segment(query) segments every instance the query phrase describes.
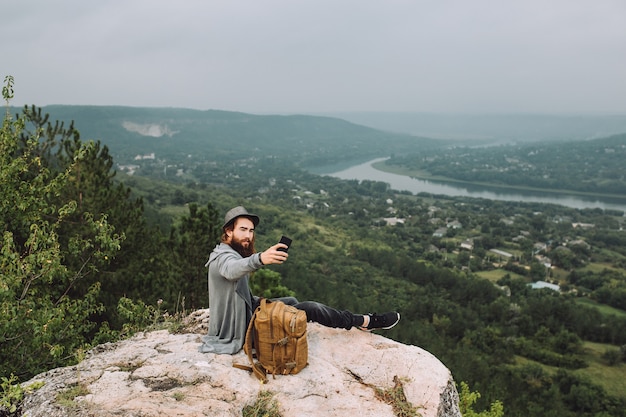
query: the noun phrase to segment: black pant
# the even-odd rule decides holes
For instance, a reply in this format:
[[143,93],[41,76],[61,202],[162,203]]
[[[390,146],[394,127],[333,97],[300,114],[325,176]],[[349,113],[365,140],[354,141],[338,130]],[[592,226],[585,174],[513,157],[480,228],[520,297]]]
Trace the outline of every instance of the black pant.
[[[348,330],[363,323],[362,316],[355,315],[349,311],[341,311],[327,306],[318,302],[310,301],[299,302],[295,297],[280,297],[272,300],[282,301],[285,304],[293,306],[300,310],[305,311],[308,321],[316,322],[327,327],[338,328],[344,328]],[[259,301],[258,297],[254,297],[255,307],[259,305]]]

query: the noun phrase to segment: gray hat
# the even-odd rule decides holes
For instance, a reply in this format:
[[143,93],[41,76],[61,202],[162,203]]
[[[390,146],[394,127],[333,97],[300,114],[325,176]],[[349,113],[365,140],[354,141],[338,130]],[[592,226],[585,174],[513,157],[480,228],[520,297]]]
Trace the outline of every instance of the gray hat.
[[225,215],[223,228],[224,228],[234,221],[237,217],[248,217],[253,223],[256,228],[258,225],[260,220],[258,216],[254,214],[249,213],[243,206],[238,206],[229,210]]

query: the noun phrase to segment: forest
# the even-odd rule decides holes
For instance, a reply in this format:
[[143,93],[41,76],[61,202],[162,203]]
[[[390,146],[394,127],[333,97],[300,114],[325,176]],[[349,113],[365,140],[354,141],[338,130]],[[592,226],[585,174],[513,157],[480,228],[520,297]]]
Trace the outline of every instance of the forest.
[[[437,356],[451,371],[454,378],[482,394],[475,408],[486,409],[495,401],[502,401],[506,416],[626,416],[626,241],[624,212],[569,209],[561,206],[410,194],[390,189],[386,183],[347,181],[312,174],[301,168],[323,156],[313,142],[289,152],[266,152],[264,146],[235,148],[237,141],[195,148],[193,152],[170,145],[173,154],[139,161],[133,175],[115,165],[118,152],[126,167],[135,150],[117,149],[114,141],[82,139],[79,114],[59,122],[33,106],[14,114],[7,105],[0,140],[0,220],[2,224],[0,302],[0,375],[3,389],[49,369],[75,363],[85,351],[98,344],[123,338],[157,323],[208,306],[205,261],[219,238],[220,219],[228,208],[241,204],[261,217],[256,246],[261,249],[274,244],[283,233],[293,239],[288,263],[259,271],[252,280],[256,291],[271,297],[290,290],[301,300],[311,299],[355,311],[401,311],[402,322],[384,335],[425,349]],[[587,152],[590,166],[601,160],[595,157],[609,147],[623,153],[624,139],[608,138]],[[618,169],[601,159],[606,168],[597,175],[623,188],[623,168],[614,175],[604,174]],[[403,136],[396,149],[415,149],[415,140]],[[530,286],[538,281],[558,285],[558,290]],[[420,150],[450,144],[425,141]],[[9,83],[2,92],[8,105],[12,92]],[[356,152],[355,158],[372,156],[369,150]],[[375,143],[385,134],[368,131]],[[336,152],[331,139],[323,153]],[[347,140],[337,145],[349,149],[354,146]],[[407,161],[425,159],[407,154]],[[153,151],[143,142],[143,153]]]
[[402,168],[402,172],[424,178],[440,178],[466,182],[550,190],[563,190],[587,193],[620,196],[626,195],[626,183],[623,162],[626,158],[626,133],[605,138],[585,141],[571,141],[566,144],[546,142],[516,145],[503,145],[485,148],[475,148],[454,146],[446,149],[426,150],[416,155],[396,156],[387,161],[388,165]]

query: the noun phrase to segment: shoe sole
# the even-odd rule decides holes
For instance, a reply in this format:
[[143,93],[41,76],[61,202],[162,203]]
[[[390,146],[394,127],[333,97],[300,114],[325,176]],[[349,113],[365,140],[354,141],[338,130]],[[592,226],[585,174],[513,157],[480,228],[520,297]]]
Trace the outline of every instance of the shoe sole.
[[387,330],[392,328],[398,324],[400,320],[400,313],[396,313],[398,314],[397,320],[391,325],[386,327],[369,329],[364,327],[358,326],[357,327],[359,330],[367,332],[371,332],[375,330]]

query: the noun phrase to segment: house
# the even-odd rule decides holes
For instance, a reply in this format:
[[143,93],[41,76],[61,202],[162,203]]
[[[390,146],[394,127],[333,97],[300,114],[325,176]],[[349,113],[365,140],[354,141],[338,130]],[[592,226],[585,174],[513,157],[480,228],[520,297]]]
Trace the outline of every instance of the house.
[[533,245],[533,254],[537,254],[538,253],[546,250],[547,249],[547,245],[544,243],[538,242]]
[[387,225],[389,225],[393,226],[397,224],[403,224],[405,223],[405,219],[401,218],[394,217],[390,218],[383,218]]
[[572,247],[573,246],[578,246],[588,250],[591,249],[591,245],[588,244],[588,243],[581,239],[576,239],[578,240],[573,240],[569,242],[568,241],[568,246]]
[[457,220],[456,220],[449,222],[447,225],[448,228],[457,229],[458,229],[462,228],[462,224]]
[[149,153],[151,154],[137,155],[136,155],[134,159],[137,160],[154,160],[155,158],[155,153]]
[[513,256],[513,254],[497,249],[490,249],[489,251],[494,253],[500,256],[507,258],[512,258]]
[[472,251],[474,246],[473,241],[472,239],[467,239],[460,244],[460,248],[463,249],[467,250]]
[[433,233],[433,237],[442,237],[446,236],[447,232],[447,228],[439,228]]
[[539,263],[543,264],[546,268],[550,269],[552,265],[551,263],[551,259],[548,257],[541,255],[537,255],[536,254],[535,259],[537,259]]
[[560,291],[560,287],[556,284],[552,284],[544,281],[537,281],[537,282],[530,284],[528,285],[530,285],[532,289],[540,289],[547,288],[558,292]]
[[594,224],[586,223],[572,223],[572,227],[574,228],[578,228],[579,227],[585,229],[594,228],[595,226]]

